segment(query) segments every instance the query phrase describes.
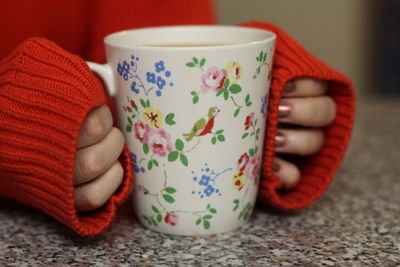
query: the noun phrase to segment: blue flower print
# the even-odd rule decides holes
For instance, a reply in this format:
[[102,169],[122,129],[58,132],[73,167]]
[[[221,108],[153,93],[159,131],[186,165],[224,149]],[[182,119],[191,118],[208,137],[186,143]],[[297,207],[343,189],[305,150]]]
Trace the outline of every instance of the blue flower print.
[[139,168],[137,160],[137,155],[134,153],[132,152],[130,153],[132,161],[132,166],[134,170],[135,173],[142,172],[144,173],[145,171],[146,170],[142,167]]
[[222,196],[222,193],[218,187],[217,178],[223,175],[228,172],[234,170],[231,168],[227,168],[219,172],[217,172],[210,168],[206,162],[203,168],[201,168],[201,173],[197,176],[195,171],[192,171],[192,179],[194,183],[194,187],[191,191],[192,195],[197,196],[202,199],[214,196]]
[[117,72],[125,81],[129,81],[131,90],[134,93],[139,94],[143,94],[148,97],[151,92],[158,97],[162,96],[165,89],[174,85],[173,81],[171,81],[172,74],[171,70],[168,70],[166,62],[163,60],[154,61],[149,70],[144,72],[146,75],[141,74],[139,66],[140,64],[139,57],[131,54],[129,60],[124,60],[118,63],[116,67]]
[[155,73],[147,72],[146,74],[147,78],[147,82],[155,84],[156,82],[156,77]]
[[139,88],[138,90],[136,81],[133,81],[131,85],[131,90],[137,94],[139,93]]
[[208,185],[207,188],[205,188],[203,192],[208,196],[210,196],[215,190],[215,189],[212,185]]
[[166,82],[163,78],[162,80],[162,77],[158,76],[157,79],[157,86],[159,89],[163,89],[166,84]]
[[209,182],[210,178],[210,176],[204,175],[202,175],[200,182],[199,180],[199,185],[207,186]]
[[121,76],[125,79],[123,80],[128,80],[129,76],[130,78],[131,76],[130,70],[131,68],[127,61],[123,61],[123,64],[119,63],[117,67],[117,70],[120,76]]
[[261,99],[261,110],[260,110],[264,117],[266,116],[266,109],[268,101],[268,94],[264,96]]
[[159,73],[165,70],[164,61],[160,60],[159,62],[155,63],[155,69],[157,73]]

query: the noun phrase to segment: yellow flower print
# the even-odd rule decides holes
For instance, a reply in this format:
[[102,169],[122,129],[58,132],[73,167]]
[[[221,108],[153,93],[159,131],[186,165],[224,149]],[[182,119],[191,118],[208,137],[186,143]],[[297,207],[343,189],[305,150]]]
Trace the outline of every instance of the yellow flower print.
[[238,170],[235,174],[233,180],[233,187],[238,191],[242,190],[245,185],[246,185],[247,181],[244,176],[244,172],[240,170]]
[[229,61],[226,67],[226,69],[230,83],[232,84],[237,82],[237,80],[239,80],[242,74],[242,68],[239,62],[237,61]]
[[152,128],[158,128],[162,126],[164,117],[161,111],[155,109],[151,106],[146,108],[146,112],[143,113],[144,121]]

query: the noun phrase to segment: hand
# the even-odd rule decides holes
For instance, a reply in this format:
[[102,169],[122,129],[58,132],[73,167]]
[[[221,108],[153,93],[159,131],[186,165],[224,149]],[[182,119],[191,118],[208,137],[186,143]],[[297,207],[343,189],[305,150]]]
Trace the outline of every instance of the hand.
[[[293,188],[299,182],[300,176],[299,168],[293,163],[279,157],[279,154],[294,154],[302,156],[311,155],[319,151],[324,142],[324,135],[320,127],[326,126],[332,122],[336,115],[336,109],[333,99],[325,95],[327,90],[327,83],[323,81],[307,78],[301,78],[286,84],[279,107],[279,117],[278,121],[282,126],[278,127],[276,139],[276,150],[277,156],[273,161],[273,170],[281,180],[285,189]],[[296,127],[291,126],[296,125]]]
[[113,127],[113,121],[110,109],[105,104],[92,110],[85,119],[81,128],[80,134],[74,167],[74,192],[75,206],[78,211],[89,211],[101,207],[113,194],[122,182],[123,174],[123,168],[117,159],[123,150],[124,138],[122,134],[117,128]]

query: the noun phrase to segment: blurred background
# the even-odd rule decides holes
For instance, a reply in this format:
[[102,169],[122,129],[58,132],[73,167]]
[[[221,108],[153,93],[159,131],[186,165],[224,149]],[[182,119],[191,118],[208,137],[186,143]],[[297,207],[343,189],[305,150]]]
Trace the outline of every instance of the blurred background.
[[215,0],[217,9],[218,24],[235,24],[252,20],[271,22],[281,27],[298,41],[312,53],[331,66],[350,77],[354,83],[359,96],[369,93],[380,94],[400,95],[400,0],[337,0],[333,1],[323,0],[304,0],[300,1],[286,0]]

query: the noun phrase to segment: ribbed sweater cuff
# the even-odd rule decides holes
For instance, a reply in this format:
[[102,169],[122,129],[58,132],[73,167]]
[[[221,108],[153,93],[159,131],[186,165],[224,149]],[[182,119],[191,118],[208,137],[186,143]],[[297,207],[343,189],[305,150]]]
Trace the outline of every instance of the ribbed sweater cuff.
[[92,108],[104,104],[106,100],[101,83],[97,80],[83,60],[77,56],[68,53],[50,41],[39,38],[31,38],[22,43],[15,51],[0,63],[0,197],[13,199],[43,211],[69,226],[81,235],[94,235],[100,232],[109,225],[115,213],[116,206],[124,200],[130,191],[132,172],[128,152],[126,147],[121,157],[121,161],[125,170],[125,175],[123,183],[114,196],[101,208],[94,211],[76,214],[73,192],[73,170],[77,144],[81,125],[86,115]]
[[[271,31],[277,34],[277,39],[272,76],[272,80],[267,120],[267,129],[265,139],[263,166],[259,197],[262,202],[270,204],[282,209],[296,209],[304,207],[316,200],[326,189],[330,183],[343,158],[351,136],[355,109],[355,94],[350,80],[340,73],[334,70],[309,53],[280,28],[268,23],[250,22],[240,26],[259,28]],[[275,138],[278,121],[278,107],[284,85],[289,81],[299,77],[308,77],[327,80],[329,84],[328,95],[332,97],[336,104],[337,115],[333,123],[327,127],[323,128],[325,135],[325,141],[323,147],[317,154],[301,158],[299,162],[301,174],[300,182],[294,189],[287,191],[281,190],[281,182],[272,170],[272,160],[275,154]]]

